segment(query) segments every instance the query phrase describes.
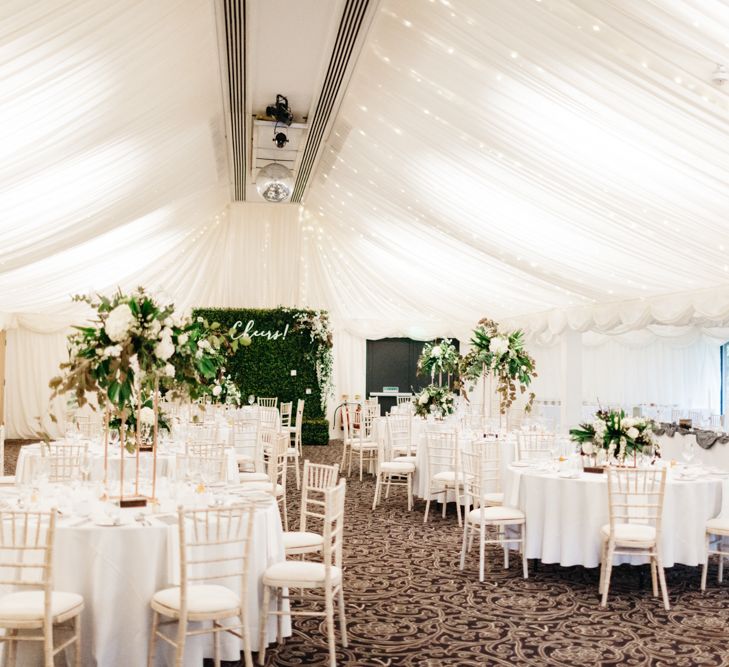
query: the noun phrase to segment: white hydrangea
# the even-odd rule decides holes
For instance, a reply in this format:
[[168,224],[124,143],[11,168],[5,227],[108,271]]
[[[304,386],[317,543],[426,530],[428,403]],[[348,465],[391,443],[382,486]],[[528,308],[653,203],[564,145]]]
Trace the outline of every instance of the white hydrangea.
[[112,346],[107,346],[103,351],[103,357],[108,358],[115,357],[120,355],[122,351],[121,345],[114,345]]
[[171,337],[163,337],[157,344],[154,351],[156,356],[161,360],[166,361],[174,354],[175,348],[173,343]]
[[423,391],[420,395],[418,399],[419,404],[421,405],[425,405],[427,404],[429,400],[429,396],[427,392]]
[[146,406],[141,408],[139,417],[141,424],[153,425],[155,420],[155,415],[153,409]]
[[189,335],[187,333],[183,333],[178,336],[178,342],[180,345],[184,345],[187,343],[189,339]]
[[640,433],[638,429],[633,426],[631,426],[626,432],[627,436],[633,439],[637,438],[638,437]]
[[172,364],[168,363],[167,362],[164,369],[164,373],[167,377],[172,378],[176,377],[175,376],[175,368]]
[[105,329],[108,336],[113,342],[120,342],[126,338],[130,329],[135,322],[135,318],[128,304],[122,303],[113,309],[109,314],[105,323]]
[[213,389],[212,392],[213,396],[217,397],[221,394],[222,390],[222,388],[220,385],[216,385]]
[[507,338],[501,335],[497,335],[492,338],[489,342],[489,351],[494,354],[498,356],[502,355],[508,351],[509,343]]
[[441,357],[442,353],[442,349],[438,344],[431,349],[431,357],[437,358]]
[[149,331],[152,337],[157,337],[162,329],[161,324],[158,319],[154,319],[148,326]]

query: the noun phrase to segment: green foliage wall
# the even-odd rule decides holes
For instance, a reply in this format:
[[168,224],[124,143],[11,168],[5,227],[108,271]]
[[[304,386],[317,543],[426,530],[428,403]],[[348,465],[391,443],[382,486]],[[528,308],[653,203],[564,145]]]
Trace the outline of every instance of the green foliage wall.
[[[272,341],[263,336],[253,336],[249,346],[241,345],[226,364],[227,371],[240,389],[244,405],[249,395],[280,398],[278,403],[292,401],[295,411],[297,398],[305,399],[302,439],[304,444],[328,444],[329,427],[322,404],[322,391],[317,376],[315,355],[318,343],[312,340],[309,330],[297,328],[299,313],[313,313],[309,311],[282,308],[278,309],[195,309],[194,314],[204,317],[210,322],[220,322],[224,331],[232,328],[240,321],[236,335],[243,333],[249,321],[254,320],[253,330],[258,332],[279,331],[287,334]],[[294,376],[290,375],[292,370],[298,373]],[[311,389],[311,394],[306,394],[307,389]]]

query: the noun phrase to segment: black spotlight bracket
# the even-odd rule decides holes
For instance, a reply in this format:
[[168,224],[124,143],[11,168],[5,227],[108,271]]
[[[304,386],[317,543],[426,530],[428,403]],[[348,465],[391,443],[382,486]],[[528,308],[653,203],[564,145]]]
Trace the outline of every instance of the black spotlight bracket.
[[291,125],[294,119],[293,114],[290,109],[287,98],[283,95],[277,93],[275,103],[266,107],[266,115],[275,119],[277,123],[289,126]]

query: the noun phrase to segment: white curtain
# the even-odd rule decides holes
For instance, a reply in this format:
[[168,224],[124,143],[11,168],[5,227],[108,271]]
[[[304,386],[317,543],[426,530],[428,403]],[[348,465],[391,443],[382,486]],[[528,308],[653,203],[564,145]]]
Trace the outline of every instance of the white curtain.
[[[599,401],[603,404],[635,405],[643,403],[654,403],[664,405],[677,405],[685,409],[712,409],[716,414],[720,408],[720,340],[700,334],[673,338],[659,338],[654,336],[642,345],[629,336],[598,336],[594,334],[583,334],[582,363],[582,400],[591,403]],[[533,386],[539,400],[559,400],[561,371],[560,345],[543,346],[532,344],[528,348],[535,358],[539,375]]]
[[[50,390],[47,384],[51,378],[59,373],[59,363],[67,357],[66,338],[68,329],[52,333],[42,333],[21,327],[7,330],[6,377],[6,437],[11,438],[33,438],[44,432],[54,437],[62,434],[65,403],[61,398],[50,404]],[[50,417],[54,413],[59,421],[54,424]]]

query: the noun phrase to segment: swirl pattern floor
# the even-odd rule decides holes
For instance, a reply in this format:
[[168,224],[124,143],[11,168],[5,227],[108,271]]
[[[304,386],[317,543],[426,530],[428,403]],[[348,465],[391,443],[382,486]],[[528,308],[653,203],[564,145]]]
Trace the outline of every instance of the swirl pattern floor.
[[[672,609],[667,613],[651,594],[648,568],[621,566],[614,571],[609,608],[600,609],[597,591],[598,570],[539,564],[525,581],[516,566],[503,570],[500,552],[493,551],[487,561],[487,582],[478,583],[477,558],[468,558],[465,571],[458,570],[461,536],[453,507],[444,521],[432,508],[429,524],[422,524],[424,502],[420,500],[409,514],[403,489],[399,489],[373,513],[371,507],[374,483],[367,475],[361,484],[354,475],[348,480],[345,549],[345,589],[348,619],[349,647],[338,647],[338,664],[363,666],[547,666],[554,667],[575,665],[681,667],[729,665],[729,582],[717,585],[715,564],[710,570],[710,581],[706,595],[699,592],[700,568],[676,567],[666,571]],[[267,666],[326,665],[327,653],[323,622],[318,619],[296,619],[293,636],[267,653]],[[316,462],[337,462],[341,456],[341,444],[305,448],[305,457]],[[290,493],[289,517],[298,517],[295,486]]]
[[[651,594],[648,569],[622,566],[615,570],[608,609],[600,609],[597,591],[598,570],[531,563],[530,579],[523,580],[516,566],[504,571],[499,552],[493,551],[487,561],[487,582],[479,584],[476,558],[468,558],[465,571],[458,570],[461,534],[452,505],[445,521],[432,509],[429,524],[422,524],[424,501],[417,501],[414,511],[407,513],[405,493],[399,488],[373,512],[371,508],[374,483],[367,475],[361,484],[355,474],[348,480],[345,552],[345,587],[349,640],[346,650],[338,643],[337,660],[340,665],[363,667],[527,666],[564,667],[583,666],[710,667],[729,666],[729,580],[720,586],[716,581],[716,564],[712,564],[707,592],[702,595],[699,590],[700,569],[677,566],[666,571],[672,609],[667,613]],[[294,623],[294,633],[281,645],[268,647],[266,665],[280,667],[328,664],[323,620],[297,618]],[[324,447],[304,447],[304,456],[315,462],[332,463],[341,458],[341,443]],[[298,494],[291,479],[289,486],[289,514],[294,530],[298,516]],[[6,467],[12,472],[19,443],[11,443]]]

